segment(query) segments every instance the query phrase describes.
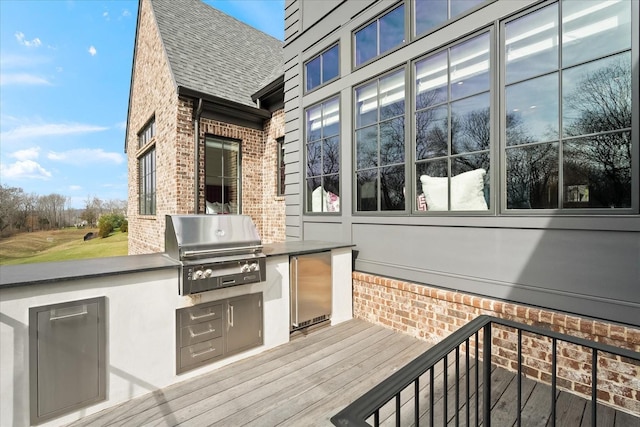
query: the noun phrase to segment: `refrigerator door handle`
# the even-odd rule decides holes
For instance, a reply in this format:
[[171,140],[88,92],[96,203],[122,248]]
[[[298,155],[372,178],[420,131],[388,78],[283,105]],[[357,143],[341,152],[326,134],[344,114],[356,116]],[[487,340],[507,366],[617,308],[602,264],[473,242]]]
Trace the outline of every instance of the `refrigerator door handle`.
[[296,327],[299,325],[298,304],[298,257],[294,256],[292,259],[292,268],[290,280],[291,282],[291,314],[292,318],[291,321],[293,326]]

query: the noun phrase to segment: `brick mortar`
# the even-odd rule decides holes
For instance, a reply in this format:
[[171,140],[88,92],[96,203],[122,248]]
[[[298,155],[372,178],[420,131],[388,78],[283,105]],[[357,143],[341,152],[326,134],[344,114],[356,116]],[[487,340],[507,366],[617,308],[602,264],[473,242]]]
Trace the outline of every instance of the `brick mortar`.
[[[471,320],[481,315],[488,315],[556,331],[561,333],[640,352],[640,329],[514,303],[507,302],[359,272],[353,272],[354,317],[398,331],[432,343],[438,342]],[[605,356],[601,352],[598,356],[598,401],[640,417],[640,362]],[[591,393],[591,352],[581,347],[558,341],[557,348],[557,383],[560,388],[590,399]],[[523,370],[524,376],[550,384],[551,340],[525,333],[523,337]],[[494,327],[492,335],[492,362],[510,370],[515,370],[517,366],[517,333],[507,328]],[[472,350],[475,344],[471,341]]]

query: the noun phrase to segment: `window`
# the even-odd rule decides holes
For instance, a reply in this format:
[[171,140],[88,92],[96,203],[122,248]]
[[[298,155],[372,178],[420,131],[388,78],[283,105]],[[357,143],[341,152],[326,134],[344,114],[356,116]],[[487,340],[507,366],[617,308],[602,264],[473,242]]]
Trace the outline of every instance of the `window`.
[[361,211],[396,211],[405,210],[405,71],[401,69],[376,80],[365,84],[355,89],[356,106],[355,131],[356,210]]
[[155,117],[153,117],[144,127],[138,134],[138,147],[139,149],[143,147],[153,139],[155,135]]
[[632,2],[583,2],[563,1],[537,10],[504,25],[505,85],[505,115],[502,120],[506,129],[504,155],[506,163],[506,208],[510,210],[552,209],[574,213],[577,209],[618,208],[632,208],[632,138],[631,131],[632,79],[631,30]]
[[415,14],[415,34],[420,35],[432,29],[437,27],[451,19],[461,15],[468,10],[485,1],[486,0],[414,0]]
[[325,84],[339,76],[339,45],[335,44],[306,63],[305,67],[306,85],[305,90],[308,91]]
[[139,198],[139,215],[155,215],[156,211],[156,157],[155,146],[138,159]]
[[415,175],[417,179],[417,210],[440,211],[487,210],[489,206],[489,183],[491,135],[490,78],[489,66],[490,56],[490,34],[485,33],[416,62],[415,67]]
[[285,155],[284,138],[282,137],[277,139],[277,196],[285,196]]
[[237,214],[241,212],[239,204],[240,200],[240,179],[241,175],[240,142],[238,141],[207,136],[205,142],[205,200],[207,214]]
[[340,184],[339,180],[340,164],[340,111],[339,98],[335,97],[306,110],[306,140],[305,147],[306,167],[307,199],[306,208],[307,212],[340,212]]
[[405,39],[405,20],[404,5],[401,5],[388,12],[355,33],[354,37],[355,41],[355,66],[358,66],[377,56],[382,54],[404,43]]

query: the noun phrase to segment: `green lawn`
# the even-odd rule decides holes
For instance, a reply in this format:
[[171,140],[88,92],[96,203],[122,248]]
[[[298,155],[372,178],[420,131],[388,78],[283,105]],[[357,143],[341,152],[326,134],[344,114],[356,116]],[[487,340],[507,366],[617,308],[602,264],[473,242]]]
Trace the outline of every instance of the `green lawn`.
[[89,232],[97,233],[98,229],[83,229],[69,228],[61,230],[41,231],[29,233],[19,233],[8,238],[0,238],[0,265],[26,264],[33,263],[48,262],[127,255],[127,240],[128,234],[117,230],[106,238],[95,238],[87,241],[83,240],[84,235]]

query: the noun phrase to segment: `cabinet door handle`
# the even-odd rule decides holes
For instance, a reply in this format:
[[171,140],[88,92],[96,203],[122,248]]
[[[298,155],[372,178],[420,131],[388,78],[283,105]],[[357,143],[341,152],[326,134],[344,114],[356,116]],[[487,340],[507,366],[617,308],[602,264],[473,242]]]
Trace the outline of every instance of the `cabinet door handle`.
[[230,313],[228,323],[229,321],[229,326],[232,327],[234,326],[234,309],[233,305],[229,304]]
[[81,311],[73,313],[69,311],[79,307],[72,307],[69,309],[52,309],[50,312],[50,321],[54,321],[64,319],[88,315],[87,305],[82,305]]
[[192,338],[208,334],[214,332],[215,332],[215,328],[211,328],[203,332],[195,333],[191,330],[189,331],[190,333],[191,338]]
[[198,357],[205,354],[216,351],[215,347],[211,347],[203,351],[197,352],[192,353],[191,356],[193,358]]

